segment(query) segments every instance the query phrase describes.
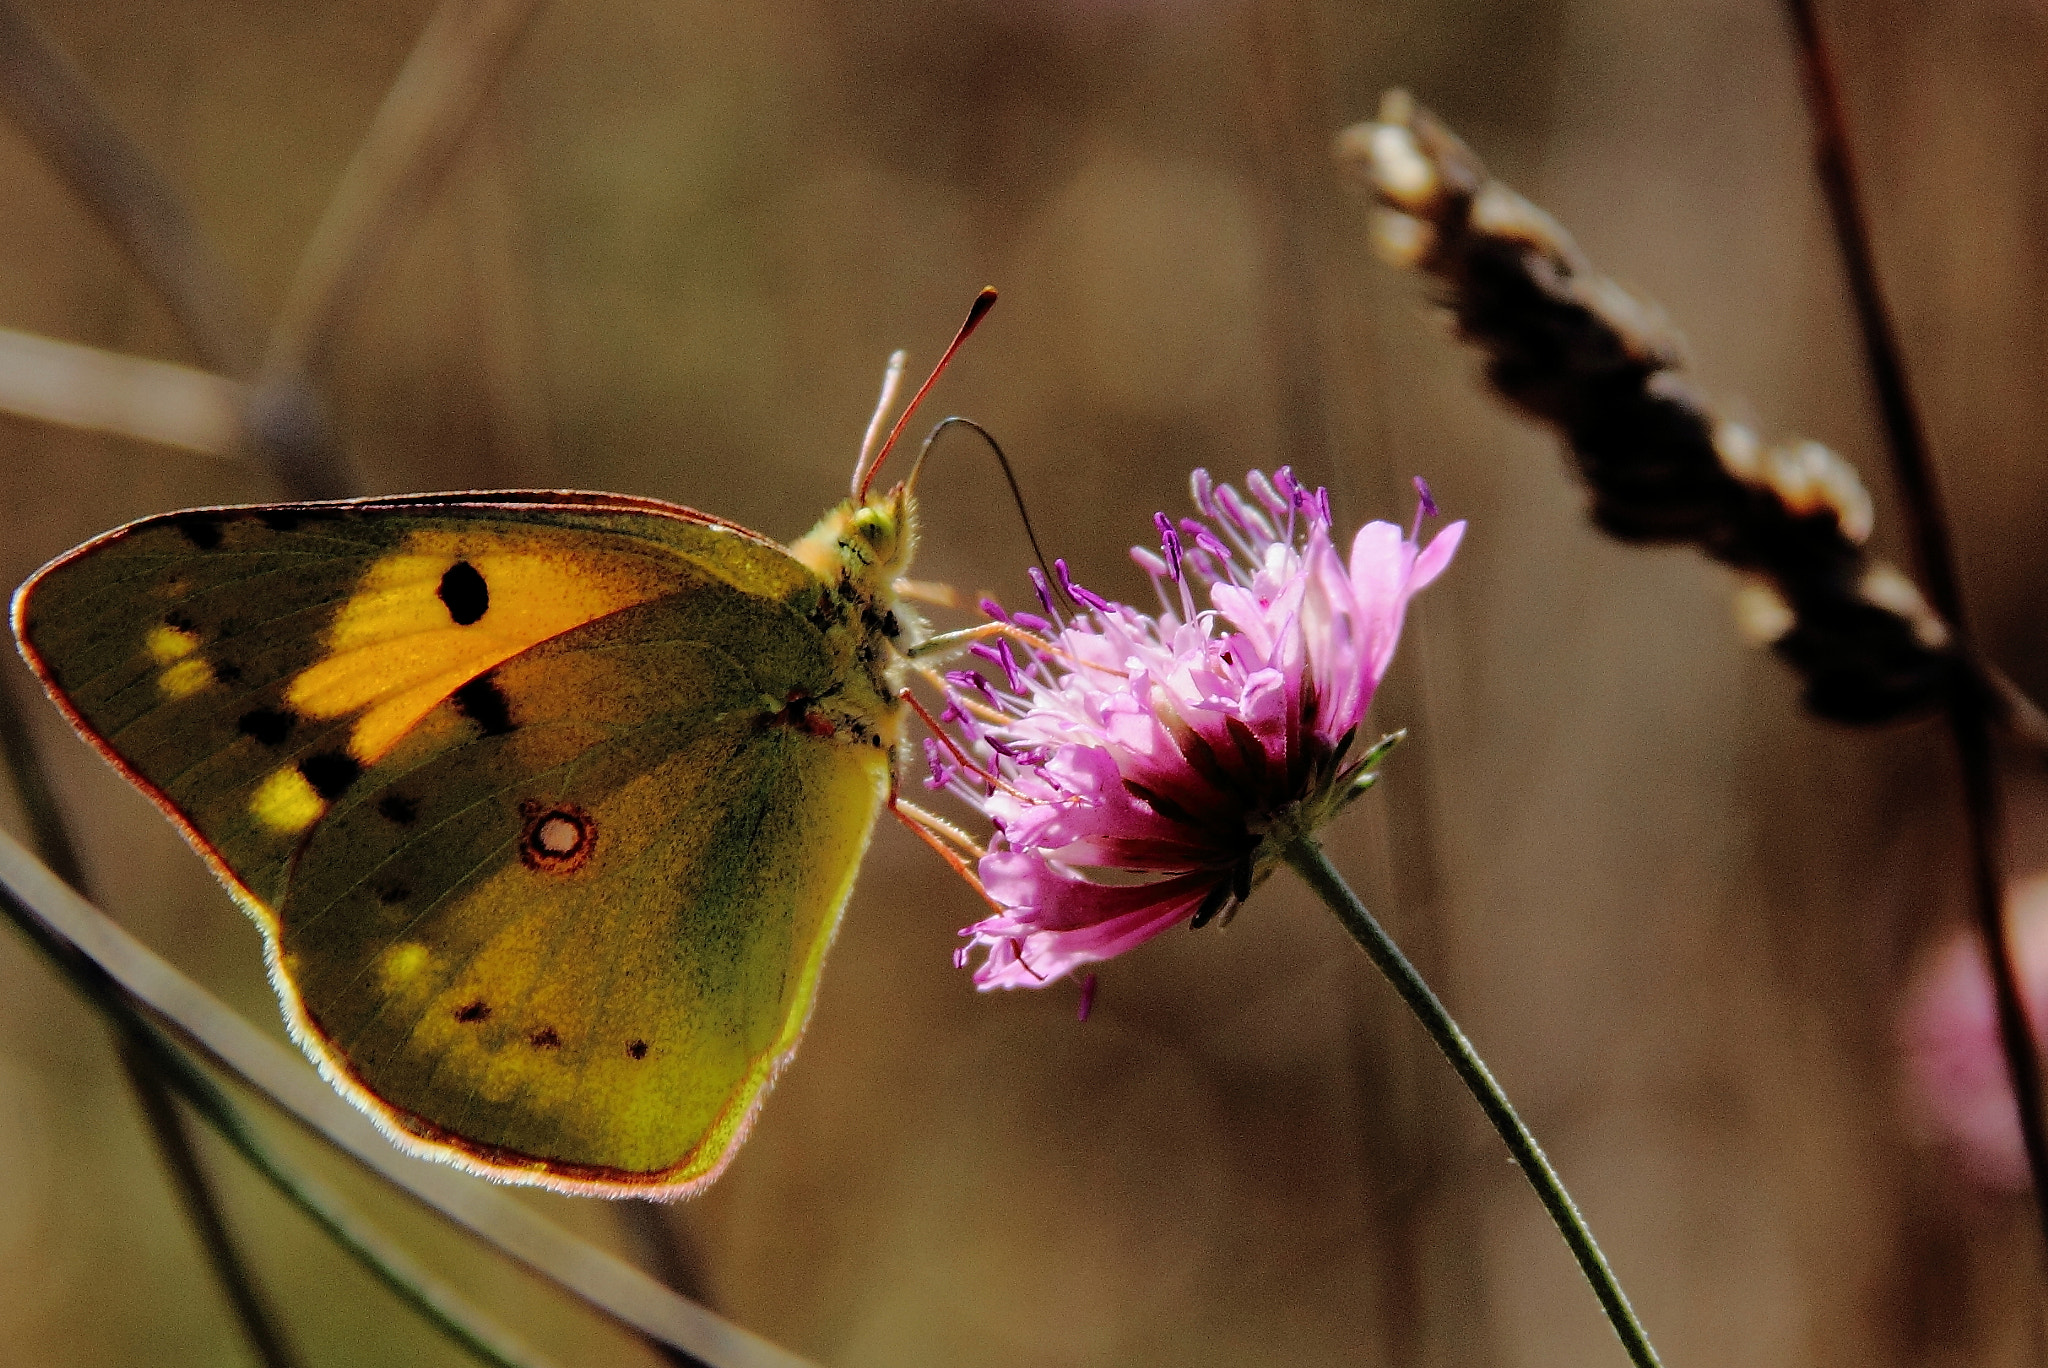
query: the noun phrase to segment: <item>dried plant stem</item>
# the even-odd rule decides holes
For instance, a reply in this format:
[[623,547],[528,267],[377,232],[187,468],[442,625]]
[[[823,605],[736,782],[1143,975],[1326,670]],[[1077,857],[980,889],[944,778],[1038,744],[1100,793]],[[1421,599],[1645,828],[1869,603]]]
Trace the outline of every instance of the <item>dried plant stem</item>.
[[132,1038],[123,1041],[120,1052],[126,1075],[150,1126],[160,1158],[172,1178],[193,1227],[260,1362],[268,1368],[295,1368],[302,1361],[292,1349],[268,1304],[253,1279],[225,1221],[212,1185],[155,1059]]
[[[0,0],[0,106],[16,120],[31,142],[112,235],[164,303],[207,370],[237,378],[251,375],[261,354],[261,333],[234,277],[168,179],[107,112],[73,66],[13,0]],[[345,492],[346,476],[315,397],[298,376],[284,376],[250,393],[238,416],[244,433],[270,464],[291,498],[334,498]]]
[[[1785,0],[1801,58],[1804,86],[1814,125],[1816,167],[1843,262],[1890,455],[1929,598],[1968,655],[1971,643],[1951,538],[1924,429],[1907,380],[1903,358],[1879,282],[1849,144],[1839,88],[1812,0]],[[2048,1121],[2044,1121],[2040,1057],[2025,1011],[2006,923],[2001,858],[2003,815],[1991,735],[1992,711],[2000,703],[1965,678],[1948,690],[1946,709],[1960,764],[1968,836],[1973,909],[1989,958],[2001,1040],[2012,1083],[2044,1238],[2048,1236]]]
[[1309,14],[1299,0],[1259,0],[1243,8],[1247,124],[1253,140],[1266,264],[1266,332],[1275,353],[1283,450],[1297,470],[1326,470],[1330,460],[1328,372],[1322,325],[1323,302],[1329,295],[1319,279],[1321,210],[1327,190],[1325,177],[1307,175],[1302,154],[1308,147],[1320,152],[1327,120],[1315,101],[1309,54],[1314,50]]
[[[621,1224],[652,1274],[663,1284],[688,1299],[708,1305],[694,1245],[675,1228],[664,1205],[644,1201],[619,1202]],[[651,1346],[658,1357],[678,1368],[710,1368],[694,1355],[674,1346],[656,1343]]]
[[[176,1093],[273,1186],[319,1224],[331,1238],[447,1336],[498,1368],[543,1368],[543,1362],[413,1261],[344,1203],[301,1176],[271,1150],[222,1091],[149,1024],[103,966],[25,911],[11,889],[0,895],[10,915],[68,978],[106,1013],[119,1036],[122,1061],[155,1142],[247,1339],[266,1368],[292,1368],[300,1361],[290,1351],[234,1241],[217,1194],[199,1161],[169,1094]],[[39,849],[69,889],[84,887],[82,863],[13,696],[0,689],[0,757]]]
[[0,411],[85,430],[104,432],[220,458],[241,457],[244,445],[242,410],[248,396],[244,385],[192,367],[126,355],[7,328],[0,328]]
[[516,44],[539,7],[539,0],[443,0],[415,45],[343,175],[303,253],[261,366],[265,377],[307,374],[318,371],[337,333],[386,253],[421,211],[492,92]]
[[31,845],[56,876],[73,889],[86,889],[83,865],[13,692],[0,684],[0,762],[29,827]]
[[146,1028],[136,1040],[152,1068],[264,1179],[319,1226],[327,1236],[446,1337],[492,1368],[549,1368],[549,1362],[501,1327],[405,1252],[338,1197],[282,1159],[217,1085],[156,1031]]
[[686,1350],[716,1368],[807,1368],[806,1361],[696,1306],[616,1257],[562,1230],[497,1188],[442,1165],[421,1162],[400,1153],[366,1116],[339,1097],[295,1052],[252,1026],[63,884],[5,832],[0,830],[0,908],[42,945],[68,945],[194,1049],[245,1082],[307,1129],[495,1249],[646,1338]]
[[246,373],[258,358],[258,331],[231,274],[165,176],[110,118],[71,64],[13,0],[0,0],[0,103],[22,128],[30,141],[128,253],[179,324],[206,367],[231,376]]
[[[132,1009],[115,1013],[115,1025],[122,1038],[122,1060],[148,1129],[227,1298],[253,1350],[268,1368],[291,1368],[296,1363],[232,1237],[226,1215],[208,1175],[199,1165],[180,1118],[169,1104],[163,1080],[148,1052],[137,1049],[138,1033],[146,1029]],[[86,887],[83,865],[13,694],[0,686],[0,759],[38,848],[60,877],[72,888]]]
[[1660,1360],[1605,1257],[1553,1167],[1477,1052],[1429,986],[1343,879],[1313,837],[1303,835],[1286,845],[1282,856],[1327,905],[1399,993],[1483,1109],[1554,1221],[1636,1368],[1658,1368]]
[[[323,1227],[327,1234],[440,1330],[496,1368],[545,1368],[545,1364],[405,1255],[340,1201],[295,1171],[263,1141],[225,1094],[139,1014],[135,1003],[104,967],[51,927],[12,884],[0,885],[0,906],[65,976],[112,1019],[123,1036],[124,1061],[153,1077],[157,1086],[183,1099],[264,1178]],[[291,1359],[264,1360],[289,1364]]]

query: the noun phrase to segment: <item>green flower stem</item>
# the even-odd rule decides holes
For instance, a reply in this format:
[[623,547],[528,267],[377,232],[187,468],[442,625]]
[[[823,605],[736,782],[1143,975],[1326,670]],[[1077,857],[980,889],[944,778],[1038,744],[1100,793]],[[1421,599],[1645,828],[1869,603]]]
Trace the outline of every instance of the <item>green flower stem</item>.
[[1612,1270],[1556,1172],[1479,1055],[1429,986],[1335,869],[1317,841],[1304,834],[1283,847],[1282,856],[1331,909],[1407,1003],[1491,1121],[1554,1220],[1636,1368],[1661,1368],[1659,1359]]

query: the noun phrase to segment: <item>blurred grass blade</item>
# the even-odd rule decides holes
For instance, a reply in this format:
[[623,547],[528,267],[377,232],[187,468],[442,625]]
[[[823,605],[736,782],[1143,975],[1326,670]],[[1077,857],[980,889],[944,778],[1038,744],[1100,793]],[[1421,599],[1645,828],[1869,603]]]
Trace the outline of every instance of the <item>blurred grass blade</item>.
[[[30,141],[113,236],[178,323],[204,367],[221,375],[243,377],[254,372],[263,347],[248,299],[169,179],[110,115],[75,68],[38,25],[11,0],[0,0],[0,109],[11,115]],[[264,385],[247,393],[240,426],[250,433],[292,499],[342,497],[355,481],[350,465],[336,449],[320,403],[299,375],[268,376]]]
[[242,409],[247,393],[245,385],[192,367],[125,355],[0,327],[0,410],[37,420],[141,440],[214,457],[238,457],[243,443]]
[[261,1176],[312,1219],[337,1244],[443,1333],[493,1368],[553,1368],[547,1360],[498,1326],[330,1191],[286,1162],[250,1125],[226,1094],[158,1031],[140,1021],[133,1029],[132,1049],[167,1088],[176,1092]]
[[[267,1368],[296,1368],[297,1360],[230,1226],[228,1215],[211,1180],[197,1158],[146,1037],[155,1034],[131,1001],[111,985],[104,972],[73,947],[59,947],[45,937],[37,942],[72,982],[107,1007],[133,1092],[192,1227],[253,1352]],[[37,850],[65,883],[78,891],[90,888],[78,852],[12,692],[0,686],[0,763],[11,782]]]
[[265,376],[309,374],[319,369],[329,347],[387,251],[422,212],[434,188],[493,91],[515,45],[539,7],[539,0],[443,0],[412,50],[345,171],[302,256],[261,367]]
[[239,1247],[181,1112],[173,1100],[171,1088],[151,1046],[137,1039],[145,1028],[138,1019],[123,1032],[130,1037],[119,1049],[125,1072],[155,1140],[160,1159],[186,1211],[187,1218],[256,1355],[265,1368],[300,1368],[302,1362],[269,1300],[252,1275],[246,1255]]
[[252,314],[224,263],[164,174],[107,114],[75,68],[13,0],[0,0],[0,106],[13,116],[29,140],[118,241],[177,320],[205,366],[227,374],[243,374],[255,363],[259,341]]
[[40,919],[11,888],[0,887],[0,904],[59,969],[113,1018],[137,1095],[177,1178],[181,1193],[193,1206],[192,1219],[266,1368],[288,1368],[296,1362],[278,1334],[227,1228],[217,1198],[202,1171],[171,1097],[180,1096],[272,1186],[314,1220],[328,1236],[443,1333],[493,1368],[551,1368],[548,1364],[502,1330],[323,1187],[299,1174],[248,1124],[229,1096],[154,1026],[99,964]]
[[[298,1368],[299,1362],[229,1225],[227,1213],[194,1147],[172,1095],[181,1096],[257,1173],[320,1226],[330,1238],[441,1332],[493,1368],[549,1368],[545,1361],[492,1323],[343,1202],[294,1170],[247,1121],[224,1091],[154,1027],[102,967],[40,920],[9,890],[0,890],[0,905],[27,924],[24,928],[61,972],[105,1010],[118,1038],[118,1052],[164,1165],[253,1352],[267,1368]],[[70,889],[87,890],[84,870],[42,765],[10,694],[0,689],[0,755],[44,857]]]
[[0,880],[40,933],[77,948],[194,1046],[316,1133],[447,1218],[632,1330],[691,1354],[714,1368],[806,1368],[806,1361],[694,1305],[622,1260],[570,1234],[479,1179],[402,1154],[358,1111],[330,1089],[301,1058],[248,1023],[66,886],[9,835],[0,831]]

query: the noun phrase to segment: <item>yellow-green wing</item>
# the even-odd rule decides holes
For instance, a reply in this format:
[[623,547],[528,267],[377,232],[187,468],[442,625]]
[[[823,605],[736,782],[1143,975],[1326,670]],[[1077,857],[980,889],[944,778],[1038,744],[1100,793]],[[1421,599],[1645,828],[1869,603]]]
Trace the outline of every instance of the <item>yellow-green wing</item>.
[[16,625],[26,654],[83,731],[176,817],[267,930],[276,983],[297,1036],[343,1090],[418,1147],[505,1177],[606,1193],[688,1190],[716,1175],[802,1031],[816,978],[887,785],[890,727],[821,729],[802,703],[836,694],[835,655],[817,624],[818,580],[762,538],[667,506],[517,501],[493,494],[491,504],[420,500],[177,514],[114,532],[49,566],[16,596]]

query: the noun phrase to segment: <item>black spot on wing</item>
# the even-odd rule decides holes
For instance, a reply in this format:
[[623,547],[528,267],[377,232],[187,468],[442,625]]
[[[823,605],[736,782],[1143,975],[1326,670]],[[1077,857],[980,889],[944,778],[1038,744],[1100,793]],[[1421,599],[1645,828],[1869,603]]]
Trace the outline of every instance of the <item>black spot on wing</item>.
[[453,622],[460,626],[473,625],[485,615],[489,606],[489,591],[484,577],[468,561],[458,561],[443,574],[437,591]]
[[298,719],[291,712],[268,708],[258,708],[242,714],[237,723],[240,732],[270,746],[280,745],[286,740]]
[[492,1009],[483,1000],[475,1000],[457,1009],[454,1018],[459,1022],[467,1024],[483,1022],[490,1017]]
[[267,528],[274,531],[287,532],[295,530],[301,525],[302,517],[297,511],[284,508],[259,510],[256,515],[260,522]]
[[561,1047],[561,1040],[555,1029],[550,1026],[543,1026],[529,1036],[530,1045],[538,1049],[553,1049]]
[[627,1052],[630,1057],[636,1060],[644,1059],[648,1055],[649,1047],[647,1041],[635,1039],[627,1045]]
[[417,804],[415,800],[397,793],[389,793],[379,799],[376,806],[379,814],[388,820],[400,825],[409,825],[417,818]]
[[494,679],[492,672],[488,671],[457,689],[452,696],[457,710],[464,716],[477,724],[484,735],[489,736],[507,734],[516,727],[510,713],[509,701]]
[[321,798],[331,801],[339,796],[359,777],[362,768],[359,762],[344,752],[330,751],[309,756],[299,764],[299,771]]
[[217,548],[223,540],[222,520],[217,515],[195,512],[175,515],[168,521],[180,533],[197,549],[208,550]]

